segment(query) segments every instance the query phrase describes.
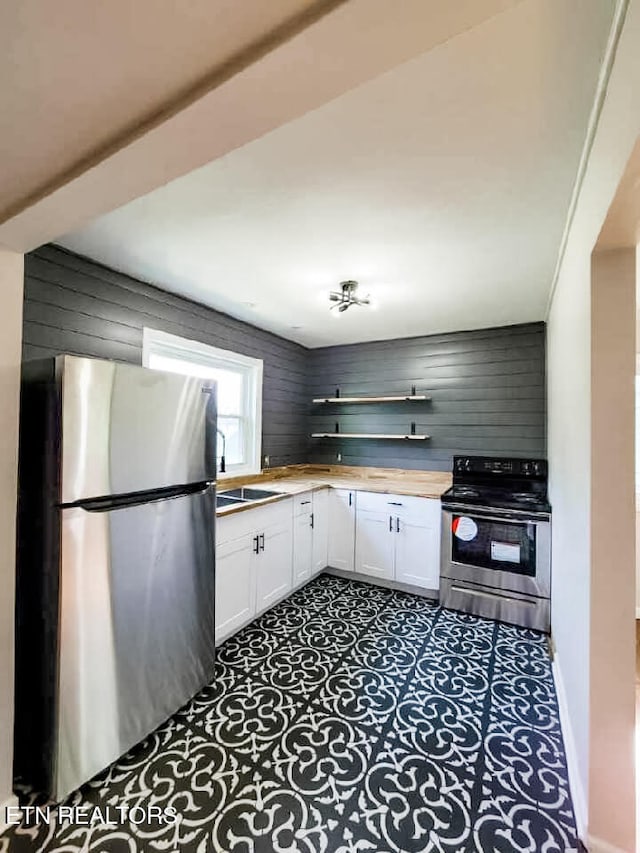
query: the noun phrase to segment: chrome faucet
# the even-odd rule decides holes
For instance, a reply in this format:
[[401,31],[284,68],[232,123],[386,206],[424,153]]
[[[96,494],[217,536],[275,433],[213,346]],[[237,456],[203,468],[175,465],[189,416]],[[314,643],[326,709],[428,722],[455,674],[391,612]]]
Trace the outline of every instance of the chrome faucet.
[[220,428],[216,428],[216,432],[222,437],[222,453],[220,457],[220,473],[226,473],[226,463],[225,459],[226,453],[226,437],[224,433]]

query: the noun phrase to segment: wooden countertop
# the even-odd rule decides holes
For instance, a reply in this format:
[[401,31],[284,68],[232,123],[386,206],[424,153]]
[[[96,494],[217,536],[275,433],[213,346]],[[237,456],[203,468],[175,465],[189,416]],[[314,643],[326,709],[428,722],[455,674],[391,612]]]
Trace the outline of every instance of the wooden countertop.
[[263,471],[260,475],[225,479],[218,482],[218,493],[241,486],[251,486],[279,492],[277,496],[217,509],[216,515],[222,517],[256,507],[270,504],[301,493],[329,487],[439,499],[443,492],[451,486],[452,480],[450,473],[443,472],[380,468],[310,465],[297,465]]

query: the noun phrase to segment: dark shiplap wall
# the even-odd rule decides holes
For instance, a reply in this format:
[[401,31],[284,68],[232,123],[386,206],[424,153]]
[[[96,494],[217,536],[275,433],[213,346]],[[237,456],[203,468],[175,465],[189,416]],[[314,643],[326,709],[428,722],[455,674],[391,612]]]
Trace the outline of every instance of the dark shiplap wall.
[[264,360],[263,399],[263,454],[269,454],[271,467],[308,461],[308,423],[307,350],[294,343],[208,308],[111,270],[54,246],[45,246],[26,256],[24,318],[23,359],[41,358],[62,352],[142,363],[142,328],[148,326]]
[[[263,454],[268,454],[272,466],[306,462],[336,463],[336,452],[341,452],[343,464],[440,470],[450,470],[453,453],[544,456],[545,452],[545,328],[543,323],[310,350],[275,335],[92,262],[54,246],[46,246],[26,256],[23,358],[30,359],[67,352],[141,363],[143,326],[147,326],[264,359],[263,420]],[[311,396],[332,396],[338,385],[343,395],[407,394],[412,384],[433,397],[429,403],[321,406],[309,407]],[[350,440],[308,441],[310,432],[333,431],[336,420],[344,432],[404,433],[415,420],[417,431],[431,435],[429,442]]]
[[538,323],[493,329],[316,349],[310,353],[310,397],[333,396],[338,386],[342,396],[406,394],[415,383],[417,392],[432,396],[432,401],[423,403],[315,405],[311,413],[311,432],[333,432],[337,420],[341,431],[355,433],[409,433],[411,420],[416,422],[416,432],[432,436],[428,442],[412,442],[346,439],[312,440],[311,462],[336,463],[336,453],[341,452],[343,464],[439,470],[451,470],[451,455],[460,453],[541,457],[545,455],[545,324]]

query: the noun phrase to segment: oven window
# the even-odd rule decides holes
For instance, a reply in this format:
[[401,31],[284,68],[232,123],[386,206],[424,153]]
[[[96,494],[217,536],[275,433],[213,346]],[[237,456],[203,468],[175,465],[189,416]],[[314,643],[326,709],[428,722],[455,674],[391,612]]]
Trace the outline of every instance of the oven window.
[[536,573],[536,524],[509,520],[488,520],[478,516],[452,515],[452,561],[464,565],[534,577]]

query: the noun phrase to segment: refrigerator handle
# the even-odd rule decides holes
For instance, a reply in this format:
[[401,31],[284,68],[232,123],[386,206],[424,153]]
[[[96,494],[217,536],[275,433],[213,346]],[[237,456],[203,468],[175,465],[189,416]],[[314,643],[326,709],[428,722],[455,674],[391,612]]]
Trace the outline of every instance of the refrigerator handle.
[[124,509],[151,503],[204,494],[215,485],[215,481],[203,481],[196,483],[165,488],[150,491],[134,492],[113,496],[101,497],[60,504],[60,509],[80,508],[88,512],[110,512],[115,510]]

